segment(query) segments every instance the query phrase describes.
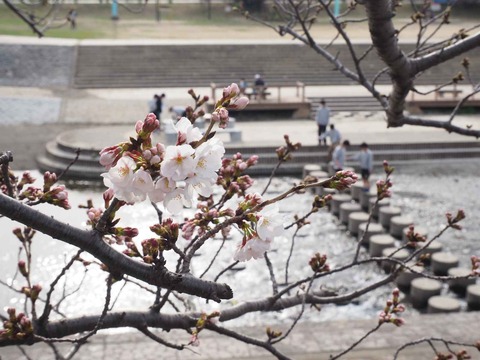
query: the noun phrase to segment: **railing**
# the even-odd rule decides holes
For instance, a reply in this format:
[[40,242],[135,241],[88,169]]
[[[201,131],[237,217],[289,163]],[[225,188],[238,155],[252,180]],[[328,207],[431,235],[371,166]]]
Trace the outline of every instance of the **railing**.
[[[285,96],[282,100],[282,89],[291,89],[295,88],[295,100],[301,102],[305,102],[305,83],[298,81],[294,84],[296,85],[289,84],[273,85],[269,85],[262,88],[261,91],[255,90],[255,87],[249,87],[245,89],[244,94],[251,100],[260,102],[265,101],[273,102],[272,96],[276,93],[276,102],[279,103],[292,100],[291,97],[287,99]],[[223,88],[217,88],[215,83],[210,83],[213,104],[217,101],[217,90],[219,89],[223,92]]]

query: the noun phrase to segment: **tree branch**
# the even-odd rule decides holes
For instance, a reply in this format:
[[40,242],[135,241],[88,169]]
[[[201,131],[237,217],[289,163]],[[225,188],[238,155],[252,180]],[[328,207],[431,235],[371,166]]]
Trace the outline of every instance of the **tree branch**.
[[178,291],[219,302],[222,299],[229,299],[233,297],[232,289],[227,285],[198,279],[188,274],[179,274],[173,273],[164,268],[156,268],[150,265],[136,261],[116,251],[103,241],[101,234],[96,231],[85,231],[63,223],[5,196],[0,193],[0,213],[11,219],[33,228],[54,238],[75,246],[89,253],[107,265],[109,271],[120,275],[126,274],[153,285]]

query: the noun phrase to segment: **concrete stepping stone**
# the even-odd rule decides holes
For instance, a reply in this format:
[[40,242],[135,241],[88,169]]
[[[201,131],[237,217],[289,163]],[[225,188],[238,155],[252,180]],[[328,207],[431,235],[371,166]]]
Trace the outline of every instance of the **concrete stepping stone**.
[[[410,254],[408,250],[404,249],[398,250],[398,248],[394,247],[389,247],[391,248],[387,248],[383,249],[382,254],[383,257],[391,257],[400,261],[403,261],[407,259]],[[382,261],[381,266],[383,270],[387,273],[390,273],[397,265],[394,263],[387,261]],[[391,254],[395,254],[392,257]]]
[[367,222],[366,222],[359,224],[358,235],[357,240],[360,241],[363,239],[362,244],[368,246],[369,246],[370,240],[373,235],[383,234],[384,233],[384,229],[383,228],[380,224],[371,222],[368,227],[368,229],[366,232]]
[[[453,292],[462,296],[465,296],[467,287],[476,283],[476,278],[472,277],[473,278],[469,278],[453,279],[448,281],[449,289]],[[471,270],[466,268],[456,267],[448,269],[448,276],[465,277],[471,274]]]
[[362,207],[362,208],[364,211],[368,211],[370,198],[371,199],[373,198],[377,198],[377,193],[376,189],[373,188],[368,191],[363,191],[360,193],[360,197],[359,202]]
[[[443,248],[443,245],[438,241],[434,241],[431,243],[425,248],[420,251],[417,257],[418,258],[419,258],[423,255],[432,255],[435,253],[441,252]],[[425,258],[424,263],[428,265],[429,264],[431,263],[431,259]]]
[[331,205],[331,209],[330,210],[333,215],[339,216],[340,208],[340,204],[347,202],[351,202],[351,196],[347,194],[333,194],[331,202],[330,200]]
[[[378,219],[379,213],[379,209],[384,206],[390,206],[390,199],[388,198],[381,199],[374,208],[373,207],[377,200],[376,197],[374,197],[369,199],[369,203],[368,210],[369,213],[372,213],[372,216],[376,219]],[[373,210],[373,214],[372,211],[372,209]]]
[[350,191],[351,196],[353,200],[359,202],[361,193],[363,190],[363,182],[361,181],[357,181],[356,183],[351,186]]
[[451,253],[442,252],[438,252],[431,255],[431,264],[432,272],[436,275],[443,276],[448,275],[448,270],[451,268],[458,267],[459,261],[459,257]]
[[[317,171],[321,171],[322,169],[321,165],[317,164],[307,164],[305,165],[304,165],[302,173],[302,179],[311,174],[312,172]],[[328,172],[327,175],[326,177],[328,177]]]
[[353,212],[349,214],[348,221],[348,230],[352,236],[357,236],[359,229],[360,224],[365,222],[368,221],[369,216],[367,213],[363,212]]
[[359,212],[361,211],[361,207],[359,204],[355,203],[346,202],[341,204],[340,205],[339,218],[341,222],[341,223],[347,225],[349,220],[349,215],[354,212]]
[[469,285],[467,288],[467,293],[466,298],[469,310],[480,310],[480,285],[476,284],[474,285]]
[[394,237],[398,239],[402,239],[402,232],[404,228],[408,228],[413,222],[414,221],[412,216],[408,215],[402,215],[398,216],[393,216],[390,220],[390,234]]
[[401,215],[401,209],[397,207],[391,206],[384,206],[379,209],[379,222],[385,229],[389,230],[390,228],[390,222],[392,217]]
[[415,265],[415,263],[410,263],[408,264],[411,269],[405,268],[400,271],[395,281],[396,284],[400,290],[406,293],[410,291],[411,286],[411,282],[415,279],[421,277],[421,273],[424,273],[425,268],[421,266]]
[[428,307],[428,299],[434,296],[440,295],[442,287],[442,282],[433,279],[423,278],[416,278],[411,283],[411,287],[410,296],[413,307],[419,309]]
[[460,312],[461,304],[458,300],[448,296],[443,296],[433,296],[428,299],[428,303],[427,310],[428,313],[445,313]]
[[369,240],[369,253],[370,257],[377,257],[382,256],[382,254],[383,250],[387,248],[391,248],[394,246],[395,240],[391,235],[387,234],[375,234],[377,235],[372,235]]

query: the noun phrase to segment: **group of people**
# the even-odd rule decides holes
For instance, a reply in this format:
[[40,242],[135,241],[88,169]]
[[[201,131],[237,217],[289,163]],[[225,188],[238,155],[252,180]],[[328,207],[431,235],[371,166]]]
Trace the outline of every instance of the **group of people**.
[[344,169],[346,160],[356,160],[359,164],[364,189],[366,190],[370,189],[370,183],[369,179],[373,169],[373,153],[369,148],[367,143],[363,142],[360,146],[360,151],[354,155],[347,155],[347,150],[350,145],[349,139],[341,142],[341,133],[335,128],[334,124],[330,124],[330,129],[327,131],[330,119],[331,111],[326,104],[325,100],[322,99],[316,113],[315,119],[318,127],[318,137],[319,145],[327,145],[327,138],[330,138],[330,145],[328,151],[328,160],[331,162],[335,172],[340,171]]

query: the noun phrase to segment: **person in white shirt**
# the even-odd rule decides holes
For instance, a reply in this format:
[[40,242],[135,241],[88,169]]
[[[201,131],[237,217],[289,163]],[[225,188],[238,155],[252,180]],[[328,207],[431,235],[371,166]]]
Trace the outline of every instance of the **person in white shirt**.
[[317,109],[315,119],[318,127],[318,131],[319,145],[321,145],[321,141],[323,140],[325,145],[326,145],[326,138],[320,139],[320,138],[324,132],[325,134],[330,117],[330,109],[326,106],[326,102],[323,98],[320,102],[320,106]]
[[330,138],[330,143],[331,141],[328,151],[328,160],[329,162],[332,158],[332,154],[336,147],[336,146],[340,144],[341,139],[341,135],[339,131],[335,128],[334,124],[330,124],[330,130],[327,131],[322,134],[319,138],[319,142],[324,141],[327,139],[325,138]]
[[335,171],[335,172],[343,170],[345,163],[346,155],[346,151],[350,143],[348,140],[344,140],[342,144],[337,145],[334,150],[332,156],[332,165]]
[[373,170],[373,152],[369,149],[367,144],[364,141],[360,146],[360,152],[354,158],[359,162],[364,189],[370,189],[370,185],[369,178]]

